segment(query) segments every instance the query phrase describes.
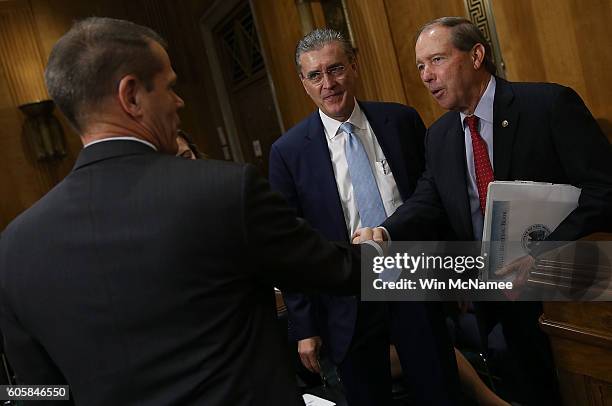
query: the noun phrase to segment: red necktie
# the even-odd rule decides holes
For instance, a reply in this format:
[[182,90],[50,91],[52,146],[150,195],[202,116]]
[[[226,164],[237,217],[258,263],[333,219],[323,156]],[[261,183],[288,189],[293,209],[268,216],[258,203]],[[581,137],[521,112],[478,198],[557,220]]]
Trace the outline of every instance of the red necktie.
[[479,133],[478,128],[478,117],[473,115],[465,117],[465,120],[470,130],[472,142],[474,164],[475,168],[477,186],[482,214],[484,217],[485,210],[488,184],[494,180],[494,176],[487,148],[487,145]]

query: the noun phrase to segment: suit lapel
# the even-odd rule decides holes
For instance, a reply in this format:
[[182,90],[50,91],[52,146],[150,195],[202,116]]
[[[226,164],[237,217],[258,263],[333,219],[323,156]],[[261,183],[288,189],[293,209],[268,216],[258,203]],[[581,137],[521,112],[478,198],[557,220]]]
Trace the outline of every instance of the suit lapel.
[[328,218],[333,220],[334,227],[337,231],[337,235],[341,235],[348,239],[345,220],[331,161],[329,150],[325,137],[325,133],[323,125],[317,110],[310,118],[308,126],[308,132],[305,139],[304,150],[304,155],[309,161],[308,165],[312,172],[312,178],[315,182],[311,187],[315,188],[320,190],[320,195],[326,200],[322,206],[326,208],[329,212]]
[[494,174],[496,180],[513,180],[509,179],[512,151],[519,120],[519,111],[517,103],[515,103],[514,96],[510,83],[500,78],[496,78],[496,88],[494,100],[493,129],[493,146]]
[[[443,149],[444,153],[441,163],[447,172],[445,176],[444,184],[448,182],[446,188],[440,188],[440,190],[447,190],[451,193],[445,198],[450,199],[454,202],[447,207],[447,211],[455,210],[455,213],[448,213],[451,223],[456,223],[460,238],[470,240],[473,238],[473,229],[467,189],[467,171],[464,134],[458,112],[456,118],[445,135],[446,139],[444,143],[447,147]],[[436,179],[436,183],[442,180]]]

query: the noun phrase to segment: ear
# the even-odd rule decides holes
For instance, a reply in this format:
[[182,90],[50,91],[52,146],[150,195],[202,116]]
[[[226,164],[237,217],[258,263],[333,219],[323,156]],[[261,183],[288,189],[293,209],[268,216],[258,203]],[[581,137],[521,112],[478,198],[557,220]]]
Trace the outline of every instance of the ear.
[[473,46],[471,53],[474,69],[477,70],[482,66],[484,60],[485,54],[485,48],[483,44],[479,43],[478,43]]
[[142,113],[142,107],[140,102],[139,94],[143,89],[140,81],[133,75],[126,75],[120,80],[118,88],[118,100],[123,110],[131,117],[139,117]]
[[350,64],[350,65],[354,72],[355,76],[356,77],[360,76],[359,75],[357,64],[356,57],[355,57],[351,63]]

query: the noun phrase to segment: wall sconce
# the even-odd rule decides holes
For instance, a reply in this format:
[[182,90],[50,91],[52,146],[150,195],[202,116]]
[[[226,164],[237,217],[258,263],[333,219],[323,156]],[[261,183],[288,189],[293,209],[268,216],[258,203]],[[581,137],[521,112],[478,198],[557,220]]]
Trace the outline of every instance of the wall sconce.
[[24,136],[26,139],[37,160],[41,161],[61,158],[66,155],[66,151],[64,139],[64,133],[61,125],[57,118],[53,115],[54,103],[51,99],[20,105],[19,108],[27,117],[22,128]]

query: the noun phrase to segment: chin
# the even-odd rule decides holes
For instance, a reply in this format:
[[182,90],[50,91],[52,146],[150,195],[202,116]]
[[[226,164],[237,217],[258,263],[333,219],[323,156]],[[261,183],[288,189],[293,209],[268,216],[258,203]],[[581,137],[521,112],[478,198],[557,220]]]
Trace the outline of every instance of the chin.
[[335,118],[340,117],[344,117],[348,118],[350,116],[351,112],[346,113],[347,109],[346,106],[342,105],[334,105],[333,108],[327,107],[326,109],[328,116]]

